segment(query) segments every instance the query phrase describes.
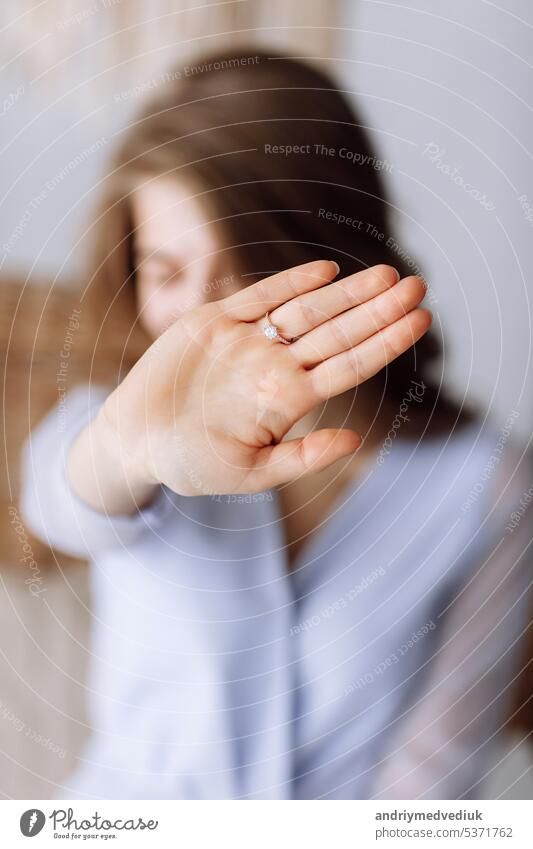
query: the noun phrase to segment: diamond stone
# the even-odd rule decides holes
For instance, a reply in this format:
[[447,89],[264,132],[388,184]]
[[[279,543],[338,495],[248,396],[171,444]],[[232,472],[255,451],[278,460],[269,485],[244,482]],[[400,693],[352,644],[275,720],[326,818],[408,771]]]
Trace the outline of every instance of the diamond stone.
[[273,340],[277,337],[278,333],[276,327],[270,324],[266,326],[265,330],[265,334],[268,339]]

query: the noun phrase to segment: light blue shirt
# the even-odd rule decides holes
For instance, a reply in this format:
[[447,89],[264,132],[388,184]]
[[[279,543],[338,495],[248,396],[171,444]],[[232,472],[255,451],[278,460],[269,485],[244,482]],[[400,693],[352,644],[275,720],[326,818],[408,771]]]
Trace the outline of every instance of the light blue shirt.
[[162,487],[151,505],[132,516],[107,517],[90,508],[70,491],[64,472],[65,449],[103,401],[105,389],[81,387],[67,396],[60,417],[53,411],[33,433],[25,448],[22,513],[30,528],[56,547],[91,560],[92,632],[89,692],[92,733],[75,772],[58,792],[61,798],[457,798],[477,795],[494,739],[509,709],[512,679],[519,665],[518,640],[527,623],[526,594],[530,571],[523,556],[527,518],[510,531],[505,527],[529,482],[528,470],[498,430],[468,426],[449,439],[427,439],[417,444],[398,437],[367,465],[301,551],[290,573],[287,567],[278,497],[275,490],[249,496],[183,497]]

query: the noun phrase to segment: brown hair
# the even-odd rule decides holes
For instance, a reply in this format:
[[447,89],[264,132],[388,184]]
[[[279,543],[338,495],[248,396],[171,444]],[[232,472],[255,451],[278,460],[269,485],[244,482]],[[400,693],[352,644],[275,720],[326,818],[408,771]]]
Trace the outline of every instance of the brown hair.
[[[324,73],[298,60],[265,53],[249,53],[209,56],[184,70],[177,69],[167,75],[168,80],[127,130],[113,161],[98,222],[92,257],[95,265],[89,289],[103,328],[113,314],[121,316],[124,332],[113,330],[117,352],[124,356],[123,367],[127,368],[149,344],[136,319],[134,294],[135,274],[132,249],[132,223],[129,194],[141,177],[171,175],[197,186],[219,228],[224,249],[235,253],[247,282],[316,258],[336,259],[344,276],[374,264],[387,263],[397,268],[402,276],[412,273],[413,263],[407,262],[391,232],[391,208],[383,183],[383,171],[388,165],[376,156],[361,118]],[[425,382],[423,418],[440,428],[453,426],[466,415],[444,397],[428,376],[428,367],[441,353],[433,333],[428,333],[414,346],[364,387],[393,406],[400,402],[414,378]]]

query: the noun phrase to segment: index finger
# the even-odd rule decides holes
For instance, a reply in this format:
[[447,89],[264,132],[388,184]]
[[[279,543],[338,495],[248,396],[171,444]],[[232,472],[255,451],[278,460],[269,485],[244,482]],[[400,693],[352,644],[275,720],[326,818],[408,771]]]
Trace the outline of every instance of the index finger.
[[281,272],[249,286],[225,299],[222,306],[225,313],[236,319],[244,321],[252,321],[260,318],[270,311],[293,298],[304,293],[314,290],[332,281],[340,271],[337,262],[326,260],[316,260]]

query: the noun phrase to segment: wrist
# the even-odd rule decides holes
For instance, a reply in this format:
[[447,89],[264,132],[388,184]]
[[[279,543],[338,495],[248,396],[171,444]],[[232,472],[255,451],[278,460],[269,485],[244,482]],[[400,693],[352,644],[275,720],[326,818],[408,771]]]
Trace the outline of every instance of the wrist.
[[158,484],[131,453],[127,451],[119,434],[104,412],[105,403],[89,424],[82,430],[69,448],[66,469],[67,480],[74,493],[91,507],[107,514],[132,514],[152,500]]
[[113,466],[120,468],[121,474],[135,489],[144,487],[148,488],[157,486],[161,483],[150,470],[141,452],[135,452],[120,433],[108,414],[106,405],[104,402],[92,424],[97,447]]

